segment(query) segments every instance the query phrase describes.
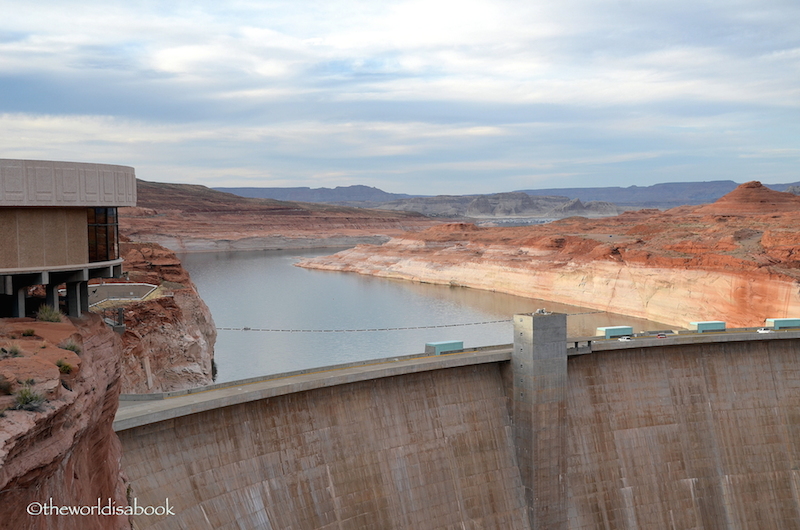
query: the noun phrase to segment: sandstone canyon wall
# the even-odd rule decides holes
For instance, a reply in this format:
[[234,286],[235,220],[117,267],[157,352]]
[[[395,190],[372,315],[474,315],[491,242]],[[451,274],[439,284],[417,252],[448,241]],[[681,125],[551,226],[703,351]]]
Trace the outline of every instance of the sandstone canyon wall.
[[601,220],[573,218],[540,226],[484,229],[467,224],[452,224],[396,238],[379,247],[362,245],[332,256],[304,260],[299,266],[498,291],[640,317],[684,327],[692,320],[724,320],[731,326],[762,326],[766,317],[800,317],[800,197],[769,190],[757,183],[747,183],[710,206],[684,207],[662,212],[647,209]]
[[124,346],[122,361],[122,393],[145,393],[177,390],[211,384],[213,355],[216,330],[210,311],[200,297],[187,272],[173,252],[156,244],[124,242],[122,246],[126,272],[131,280],[160,286],[154,295],[143,301],[126,303],[124,309],[126,329],[122,337]]
[[[40,411],[6,410],[0,418],[0,529],[128,529],[128,516],[31,516],[26,509],[32,503],[51,503],[57,506],[94,506],[100,500],[105,505],[110,501],[116,506],[127,507],[126,486],[121,473],[121,446],[111,426],[118,406],[121,341],[97,316],[88,315],[84,318],[62,323],[42,323],[27,319],[7,319],[2,322],[3,332],[0,341],[6,345],[10,341],[21,347],[22,356],[0,360],[0,375],[12,384],[12,391],[18,391],[26,381],[48,398]],[[70,340],[80,345],[80,355],[58,347]],[[55,363],[60,360],[72,366],[69,373],[60,372]],[[0,409],[12,406],[11,396],[0,396]],[[33,336],[22,336],[24,330],[34,330]]]

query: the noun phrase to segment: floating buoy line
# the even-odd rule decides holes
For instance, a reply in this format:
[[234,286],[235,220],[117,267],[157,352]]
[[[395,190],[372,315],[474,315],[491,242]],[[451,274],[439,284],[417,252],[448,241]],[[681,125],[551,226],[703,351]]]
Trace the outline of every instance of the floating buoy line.
[[[270,328],[242,327],[217,327],[216,329],[222,331],[246,331],[261,332],[284,333],[339,333],[372,332],[396,331],[459,327],[506,323],[511,322],[512,319],[502,319],[489,321],[462,323],[419,326],[354,329],[292,329]],[[569,316],[578,315],[602,313],[602,311],[594,311],[590,312],[570,314]]]
[[267,332],[302,333],[338,333],[361,332],[372,332],[389,331],[412,330],[443,328],[481,325],[511,322],[511,319],[503,319],[490,321],[464,323],[435,325],[383,328],[345,329],[293,329],[263,328],[243,327],[239,328],[227,327],[217,327],[216,330],[229,331],[244,331]]

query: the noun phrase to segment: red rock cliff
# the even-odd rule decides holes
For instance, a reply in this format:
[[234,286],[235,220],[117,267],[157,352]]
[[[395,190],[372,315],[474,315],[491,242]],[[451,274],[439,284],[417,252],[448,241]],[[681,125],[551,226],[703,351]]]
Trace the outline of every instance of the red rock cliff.
[[[0,527],[4,529],[129,529],[127,516],[114,517],[97,515],[45,517],[28,515],[26,508],[33,503],[51,503],[57,506],[90,506],[111,501],[116,506],[127,506],[126,487],[121,474],[121,450],[119,441],[112,428],[120,391],[119,362],[122,341],[96,315],[89,315],[84,318],[62,323],[42,323],[27,319],[7,319],[1,322],[0,342],[4,347],[14,345],[20,356],[0,359],[0,375],[12,386],[7,390],[17,393],[27,381],[33,390],[47,398],[40,411],[6,410],[0,418]],[[61,348],[69,339],[80,346],[79,354]],[[12,396],[0,395],[0,409],[14,405]],[[60,360],[70,366],[69,374],[59,370],[55,363]]]
[[187,272],[173,252],[156,243],[122,243],[122,252],[125,259],[125,268],[131,280],[158,285],[158,290],[144,301],[129,303],[124,306],[126,331],[123,336],[124,350],[122,361],[122,392],[127,393],[145,393],[177,390],[211,384],[213,351],[216,331],[210,311],[200,297]]
[[800,316],[800,197],[771,190],[756,182],[744,184],[715,203],[699,207],[682,207],[666,211],[644,210],[595,221],[577,217],[538,226],[507,228],[478,228],[472,225],[455,224],[398,237],[379,247],[365,245],[331,256],[305,260],[299,266],[486,289],[621,313],[682,326],[697,320],[726,320],[729,326],[762,326],[765,318]]

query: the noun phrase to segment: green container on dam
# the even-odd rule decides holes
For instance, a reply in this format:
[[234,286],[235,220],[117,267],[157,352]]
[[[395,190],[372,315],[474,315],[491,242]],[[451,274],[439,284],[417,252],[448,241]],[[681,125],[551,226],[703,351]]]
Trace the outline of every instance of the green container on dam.
[[609,326],[607,327],[600,327],[596,328],[596,335],[601,336],[607,339],[625,336],[629,336],[633,334],[633,328],[630,326]]
[[800,328],[800,318],[767,318],[766,321],[766,327],[772,328],[776,330],[785,329]]
[[447,352],[464,350],[463,341],[443,341],[441,342],[430,342],[425,344],[425,353],[429,355],[439,355]]
[[723,321],[703,321],[699,322],[689,322],[689,329],[693,331],[697,331],[698,333],[711,332],[726,332],[726,323]]

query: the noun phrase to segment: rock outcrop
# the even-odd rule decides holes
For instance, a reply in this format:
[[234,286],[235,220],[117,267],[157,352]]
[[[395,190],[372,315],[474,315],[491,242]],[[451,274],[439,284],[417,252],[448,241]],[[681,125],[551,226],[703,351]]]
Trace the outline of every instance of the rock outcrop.
[[332,256],[304,260],[299,266],[443,284],[458,285],[544,299],[630,315],[681,326],[696,320],[726,320],[729,326],[760,326],[767,317],[800,316],[800,197],[770,190],[758,183],[746,183],[710,206],[681,207],[666,211],[642,210],[600,220],[573,217],[545,225],[509,228],[482,228],[461,224],[435,228],[394,239],[379,247],[362,245]]
[[[0,418],[0,527],[11,529],[129,529],[128,516],[84,515],[49,516],[28,514],[28,508],[35,512],[41,508],[37,503],[76,507],[101,505],[127,506],[126,487],[120,468],[121,446],[111,427],[118,404],[121,340],[96,315],[88,315],[83,318],[61,323],[43,323],[28,319],[7,319],[1,322],[0,340],[7,352],[13,345],[16,356],[0,360],[0,374],[15,395],[26,389],[47,399],[36,410],[5,410]],[[0,396],[0,408],[13,407],[18,400],[8,396]]]
[[589,217],[602,217],[618,215],[623,212],[623,209],[609,202],[597,201],[589,201],[584,203],[577,199],[573,199],[568,202],[558,206],[546,214],[546,217],[554,218],[558,219],[578,215]]
[[145,300],[126,303],[124,307],[124,320],[126,329],[122,337],[124,348],[122,359],[122,389],[124,393],[142,393],[171,391],[211,384],[213,380],[212,367],[216,330],[210,311],[200,297],[187,272],[173,252],[157,244],[123,242],[122,247],[126,271],[130,280],[158,285],[158,289]]

